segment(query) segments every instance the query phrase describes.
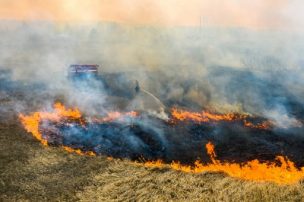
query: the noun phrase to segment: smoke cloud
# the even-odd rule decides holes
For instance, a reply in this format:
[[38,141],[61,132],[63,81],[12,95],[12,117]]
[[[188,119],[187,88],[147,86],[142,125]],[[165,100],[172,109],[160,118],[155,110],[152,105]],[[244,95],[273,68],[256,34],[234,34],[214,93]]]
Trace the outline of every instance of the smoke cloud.
[[[270,111],[284,112],[285,117],[295,118],[295,112],[291,112],[292,108],[303,106],[303,90],[300,86],[303,82],[302,60],[301,56],[303,40],[300,34],[273,30],[257,31],[241,28],[205,27],[173,27],[120,25],[115,23],[69,24],[60,25],[46,21],[34,22],[2,21],[1,26],[1,54],[0,59],[2,68],[12,70],[12,79],[27,82],[41,82],[50,88],[50,92],[63,91],[63,95],[76,91],[67,82],[67,68],[70,64],[79,63],[100,64],[99,73],[107,80],[112,91],[134,94],[134,83],[137,79],[142,87],[156,96],[169,108],[174,105],[179,105],[195,109],[210,108],[219,111],[232,111],[247,112],[265,116]],[[86,99],[77,99],[77,96],[68,96],[73,100],[88,100]],[[102,95],[93,100],[107,100]],[[102,83],[97,89],[105,88]],[[83,106],[92,106],[86,102]],[[94,90],[94,97],[98,94]]]

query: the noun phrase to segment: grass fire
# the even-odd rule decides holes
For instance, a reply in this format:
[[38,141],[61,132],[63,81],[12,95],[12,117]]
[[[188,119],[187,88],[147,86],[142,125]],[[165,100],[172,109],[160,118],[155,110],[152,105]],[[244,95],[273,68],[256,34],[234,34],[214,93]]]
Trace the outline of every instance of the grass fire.
[[304,201],[304,99],[304,32],[303,1],[271,0],[239,0],[205,1],[193,0],[117,0],[113,1],[85,0],[0,0],[0,201]]
[[[143,152],[138,148],[133,148],[137,145],[130,145],[128,149],[118,145],[119,150],[109,148],[103,149],[104,145],[103,141],[111,141],[114,145],[115,137],[108,133],[108,139],[99,140],[95,136],[90,134],[90,126],[99,132],[99,136],[107,135],[109,127],[104,125],[109,125],[113,127],[113,131],[118,128],[111,123],[115,123],[129,127],[128,135],[133,135],[140,139],[140,135],[131,132],[141,118],[136,112],[128,112],[124,113],[116,112],[109,112],[105,117],[99,118],[88,118],[83,116],[77,108],[72,109],[68,109],[60,103],[56,103],[52,112],[35,112],[28,116],[20,114],[19,117],[26,130],[45,146],[49,144],[62,146],[64,150],[81,155],[95,156],[97,154],[104,154],[117,157],[129,157],[134,160],[141,160],[143,166],[163,168],[167,167],[184,172],[197,173],[208,171],[217,172],[223,172],[233,177],[249,180],[274,182],[280,184],[289,184],[296,183],[304,177],[304,167],[296,167],[294,162],[290,161],[287,157],[277,155],[273,161],[268,161],[262,162],[257,159],[252,160],[241,163],[227,162],[222,162],[216,159],[216,155],[214,146],[210,141],[206,145],[206,150],[211,162],[204,164],[200,160],[196,160],[193,164],[185,165],[180,163],[181,159],[177,156],[173,156],[170,160],[165,155],[158,153],[161,151],[152,151],[157,148],[152,145],[157,143],[150,140],[145,137],[141,137],[150,148],[142,148]],[[186,121],[202,123],[232,122],[241,122],[242,126],[260,130],[270,130],[270,126],[266,125],[267,121],[260,123],[254,124],[248,121],[250,115],[228,114],[214,114],[207,112],[198,113],[178,110],[174,108],[171,115],[172,119],[165,122],[164,125],[174,131],[176,124],[182,124]],[[121,137],[126,130],[120,130],[117,135]],[[73,137],[73,133],[78,134],[79,129],[83,140],[80,136]],[[147,153],[155,153],[154,157],[150,155],[146,156]],[[144,130],[138,133],[147,133]],[[152,157],[157,160],[148,159]],[[120,149],[123,153],[118,153]],[[172,161],[170,164],[166,164],[170,161]],[[148,136],[152,134],[144,134]]]

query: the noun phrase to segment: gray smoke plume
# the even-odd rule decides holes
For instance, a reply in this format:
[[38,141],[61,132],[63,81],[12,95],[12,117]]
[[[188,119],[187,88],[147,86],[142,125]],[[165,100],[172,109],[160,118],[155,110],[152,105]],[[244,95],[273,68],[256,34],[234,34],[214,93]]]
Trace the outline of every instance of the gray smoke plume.
[[[297,153],[302,153],[304,108],[304,78],[302,53],[304,49],[302,34],[284,31],[264,30],[253,30],[242,28],[204,27],[172,27],[123,25],[114,23],[72,24],[59,25],[43,21],[26,22],[2,21],[0,25],[0,67],[0,107],[1,120],[15,120],[20,112],[26,114],[39,110],[51,110],[54,102],[59,101],[69,106],[78,106],[86,117],[103,116],[110,111],[127,111],[134,110],[143,112],[140,118],[127,122],[115,122],[107,124],[95,124],[89,122],[86,130],[76,124],[57,125],[53,123],[43,123],[42,127],[55,128],[62,139],[54,144],[62,144],[113,156],[136,158],[161,158],[167,161],[178,160],[187,163],[192,162],[198,158],[206,159],[201,146],[211,139],[220,149],[219,158],[243,161],[259,157],[264,160],[272,159],[283,151],[300,165],[304,160]],[[269,119],[275,123],[275,129],[267,131],[260,131],[245,128],[238,123],[202,124],[182,123],[172,126],[167,122],[172,107],[184,108],[195,111],[208,110],[224,113],[230,112],[247,113],[257,117]],[[100,64],[98,77],[87,82],[74,82],[68,79],[67,71],[70,64]],[[233,151],[244,151],[249,155],[245,156]],[[260,156],[262,150],[266,156]]]
[[[205,108],[223,112],[231,111],[246,112],[267,117],[280,124],[292,125],[303,116],[300,112],[303,106],[303,60],[300,54],[303,50],[303,38],[296,32],[262,30],[258,31],[242,28],[196,27],[177,27],[167,28],[155,26],[143,26],[121,25],[113,23],[81,24],[67,24],[59,26],[53,23],[44,21],[25,22],[11,21],[1,21],[0,26],[1,35],[0,64],[2,69],[12,70],[12,80],[28,83],[42,83],[54,97],[64,95],[67,102],[78,104],[82,109],[92,113],[97,113],[111,101],[115,104],[114,108],[130,106],[129,102],[134,96],[134,81],[138,80],[140,85],[159,99],[169,108],[175,105],[191,108],[196,110]],[[67,66],[76,63],[100,64],[99,72],[104,82],[82,92],[70,85],[67,81]],[[104,85],[118,94],[109,98],[106,94]],[[99,111],[93,112],[97,105]],[[126,99],[121,98],[121,94],[125,95]]]

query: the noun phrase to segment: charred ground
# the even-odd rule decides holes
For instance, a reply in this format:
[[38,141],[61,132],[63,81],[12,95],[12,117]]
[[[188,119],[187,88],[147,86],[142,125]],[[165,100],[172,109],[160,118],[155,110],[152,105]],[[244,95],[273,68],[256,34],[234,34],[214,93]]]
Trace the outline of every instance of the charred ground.
[[267,201],[272,200],[295,201],[301,201],[303,197],[303,191],[304,187],[301,183],[287,186],[281,186],[271,183],[259,183],[235,179],[219,173],[190,174],[169,170],[145,168],[140,166],[133,165],[130,161],[116,160],[109,160],[103,156],[95,157],[80,156],[75,154],[70,154],[59,148],[55,147],[44,147],[25,132],[21,125],[13,119],[1,123],[0,127],[1,133],[0,149],[1,147],[0,170],[1,168],[0,198],[5,201],[26,200],[36,201],[47,200],[53,201],[57,200],[76,201],[74,200],[89,201],[96,200],[119,201],[149,200],[166,201],[172,200],[193,201],[230,201],[232,197],[236,200],[251,201]]
[[[111,144],[98,151],[102,155],[94,158],[69,154],[59,148],[53,147],[45,148],[27,134],[21,126],[18,119],[17,112],[29,113],[45,106],[45,99],[51,102],[57,99],[46,86],[32,83],[28,84],[12,80],[6,77],[1,79],[1,164],[1,198],[5,200],[72,200],[76,199],[87,200],[120,200],[124,199],[135,200],[139,199],[168,200],[228,200],[232,197],[241,200],[302,200],[303,187],[301,183],[289,186],[280,186],[268,183],[257,183],[233,179],[222,174],[187,174],[164,169],[150,169],[137,166],[127,159],[136,160],[143,159],[162,159],[167,162],[177,160],[185,164],[192,164],[195,160],[200,159],[207,163],[210,159],[206,154],[204,146],[208,141],[212,141],[216,146],[217,155],[220,160],[232,162],[243,162],[257,158],[261,160],[273,160],[276,155],[284,155],[295,161],[297,166],[303,166],[304,160],[302,156],[304,140],[301,128],[265,130],[249,129],[245,127],[239,122],[227,122],[200,124],[193,122],[184,122],[177,124],[167,123],[158,119],[153,120],[147,125],[161,129],[166,139],[165,143],[155,138],[159,135],[156,131],[135,123],[131,126],[114,123],[93,125],[80,134],[92,134],[94,138],[99,131],[106,131],[110,134],[132,133],[135,137],[140,138],[149,148],[143,146],[143,150],[135,151],[120,138],[109,139]],[[81,147],[88,150],[96,148],[96,139],[87,139],[87,144],[77,138],[77,133],[71,133],[69,126],[55,126],[66,134],[75,135],[76,139],[68,139],[67,145]],[[108,160],[103,155],[107,155],[120,158],[122,160]],[[54,146],[62,143],[54,141]],[[247,188],[240,191],[240,186]],[[167,104],[174,102],[168,99]],[[182,103],[188,103],[183,99]]]

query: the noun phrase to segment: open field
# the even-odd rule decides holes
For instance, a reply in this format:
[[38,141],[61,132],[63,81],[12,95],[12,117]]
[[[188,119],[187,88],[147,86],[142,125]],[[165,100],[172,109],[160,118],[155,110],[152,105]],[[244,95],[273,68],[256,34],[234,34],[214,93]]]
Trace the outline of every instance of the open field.
[[131,0],[118,1],[36,0],[0,0],[0,201],[186,201],[275,201],[304,201],[304,61],[303,57],[304,47],[304,16],[301,11],[304,7],[304,0],[261,1],[229,0],[224,1],[198,0],[159,1]]
[[58,147],[44,147],[23,129],[17,116],[18,106],[25,106],[20,110],[25,113],[30,113],[42,107],[45,100],[50,100],[49,95],[42,90],[30,91],[31,87],[27,87],[25,91],[21,88],[16,90],[6,90],[2,92],[0,102],[0,201],[119,201],[304,201],[304,184],[300,182],[294,185],[284,186],[271,183],[259,183],[232,178],[222,173],[212,173],[190,174],[168,169],[148,168],[135,164],[128,160],[109,159],[105,156],[89,157],[69,153]]
[[0,182],[0,197],[1,201],[15,201],[19,200],[40,201],[73,201],[77,200],[84,201],[302,201],[304,197],[304,185],[301,183],[289,186],[281,186],[269,183],[260,183],[238,180],[219,173],[188,174],[172,170],[164,169],[147,168],[135,165],[131,162],[127,160],[109,160],[105,157],[101,156],[95,157],[87,157],[67,153],[60,148],[44,147],[25,132],[18,122],[12,123],[1,123],[0,128],[0,150],[0,171],[1,175]]

